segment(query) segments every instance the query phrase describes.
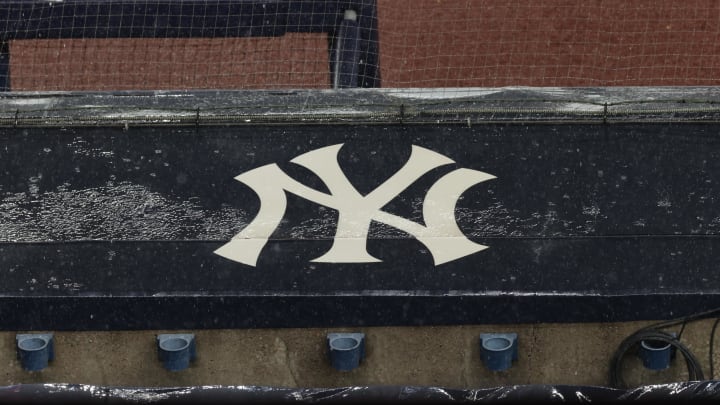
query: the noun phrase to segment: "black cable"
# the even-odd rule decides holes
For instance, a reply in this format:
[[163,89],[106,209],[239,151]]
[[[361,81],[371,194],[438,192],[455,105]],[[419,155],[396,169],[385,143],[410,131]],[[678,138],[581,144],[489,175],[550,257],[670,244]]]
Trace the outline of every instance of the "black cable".
[[[680,340],[687,323],[716,316],[717,317],[711,331],[709,346],[710,378],[714,380],[714,367],[713,362],[715,333],[720,323],[720,308],[715,308],[710,310],[678,318],[649,325],[640,329],[622,341],[611,360],[609,375],[610,386],[618,388],[627,388],[622,377],[622,366],[624,358],[630,350],[637,351],[637,346],[644,340],[652,340],[664,342],[669,344],[682,354],[686,361],[690,381],[704,380],[702,368],[698,360]],[[678,325],[682,325],[677,337],[660,329],[671,327]]]
[[678,332],[677,340],[678,338],[678,340],[682,339],[682,333],[685,332],[685,328],[687,325],[688,321],[687,316],[683,321],[682,326],[680,326],[680,332]]
[[[627,388],[625,382],[622,377],[622,366],[625,356],[629,350],[637,348],[641,341],[646,340],[651,340],[664,342],[669,344],[682,354],[686,361],[689,378],[689,381],[698,381],[704,379],[702,368],[699,361],[685,345],[679,342],[677,338],[670,333],[645,327],[636,332],[628,337],[621,343],[611,359],[609,374],[609,383],[611,387],[618,388]],[[697,319],[696,314],[686,318],[689,320],[669,321],[660,323],[659,325],[674,325],[691,320]]]
[[687,319],[685,319],[682,324],[680,330],[677,335],[677,339],[680,340],[687,324],[688,323]]
[[710,379],[713,380],[714,378],[714,371],[713,352],[714,340],[715,334],[718,324],[720,324],[720,318],[717,318],[714,323],[712,327],[710,336],[709,345],[709,359],[710,367],[709,365],[710,375]]
[[680,324],[711,317],[711,315],[720,315],[720,308],[715,308],[710,310],[694,314],[689,315],[685,317],[678,318],[666,321],[662,321],[654,324],[648,325],[640,330],[661,329]]

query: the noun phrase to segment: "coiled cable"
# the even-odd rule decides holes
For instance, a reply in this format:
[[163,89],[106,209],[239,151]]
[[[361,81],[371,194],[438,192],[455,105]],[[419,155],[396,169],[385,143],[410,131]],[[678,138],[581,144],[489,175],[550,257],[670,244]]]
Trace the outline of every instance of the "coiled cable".
[[[609,371],[609,383],[611,387],[623,389],[627,387],[622,375],[622,364],[627,353],[631,351],[635,352],[642,341],[658,341],[669,344],[682,354],[686,362],[689,381],[696,381],[703,380],[704,376],[700,362],[697,358],[680,340],[687,323],[720,314],[720,307],[711,310],[672,320],[659,322],[640,329],[622,341],[611,360]],[[718,318],[712,328],[709,345],[710,375],[714,379],[713,356],[714,335],[717,327],[720,322],[720,318]],[[677,325],[682,325],[678,336],[662,330]]]

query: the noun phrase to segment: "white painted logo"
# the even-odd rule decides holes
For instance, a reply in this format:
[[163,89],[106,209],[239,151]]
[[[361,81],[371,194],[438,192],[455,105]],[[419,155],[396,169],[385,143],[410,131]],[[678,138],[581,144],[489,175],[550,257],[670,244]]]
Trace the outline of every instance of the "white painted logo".
[[332,246],[328,252],[311,261],[333,263],[365,263],[382,261],[367,253],[366,244],[371,221],[380,222],[410,234],[426,246],[432,255],[436,266],[483,250],[488,247],[473,242],[463,235],[455,220],[455,206],[462,193],[473,185],[496,178],[490,174],[475,170],[460,168],[445,175],[432,185],[425,196],[423,203],[423,225],[380,210],[387,204],[426,173],[438,167],[454,163],[451,159],[425,148],[413,146],[410,157],[403,167],[377,188],[364,196],[359,193],[344,174],[338,163],[337,155],[343,144],[336,144],[305,153],[290,161],[312,171],[324,182],[330,193],[320,192],[301,183],[286,174],[275,164],[269,164],[246,172],[234,178],[253,189],[260,199],[260,209],[254,220],[229,242],[214,252],[228,259],[252,266],[256,265],[259,255],[285,214],[287,203],[285,191],[338,211],[338,223]]

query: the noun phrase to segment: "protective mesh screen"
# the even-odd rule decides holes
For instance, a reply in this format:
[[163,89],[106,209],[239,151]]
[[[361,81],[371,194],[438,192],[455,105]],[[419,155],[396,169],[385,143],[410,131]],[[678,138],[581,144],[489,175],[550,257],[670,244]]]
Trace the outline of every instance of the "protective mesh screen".
[[381,68],[385,87],[445,87],[526,85],[537,86],[715,85],[720,83],[720,2],[699,0],[681,1],[651,0],[630,1],[614,0],[569,1],[557,0],[535,1],[510,0],[502,2],[494,1],[413,0],[399,1],[380,1],[379,16],[381,47]]
[[[197,1],[30,1],[0,1],[0,23],[4,24],[3,43],[6,87],[15,90],[238,89],[332,88],[341,56],[360,66],[358,87],[425,88],[524,86],[643,86],[720,84],[720,2],[712,0],[588,0],[505,1],[483,0],[397,0]],[[338,52],[339,38],[345,10],[354,9],[355,52]],[[372,73],[373,81],[363,78]]]
[[281,37],[265,38],[224,38],[72,39],[28,40],[12,41],[10,45],[11,90],[92,90],[217,89],[308,88],[329,87],[329,74],[326,36],[319,34],[291,33]]

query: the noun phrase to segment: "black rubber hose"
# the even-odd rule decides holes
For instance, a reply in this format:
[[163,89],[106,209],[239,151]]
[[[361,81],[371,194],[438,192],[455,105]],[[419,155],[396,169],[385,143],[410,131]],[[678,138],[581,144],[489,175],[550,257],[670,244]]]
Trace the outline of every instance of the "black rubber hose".
[[667,343],[674,347],[682,354],[686,361],[689,377],[689,381],[697,381],[704,380],[704,377],[701,365],[697,358],[693,355],[691,351],[674,336],[667,332],[652,329],[644,328],[629,336],[621,343],[611,359],[609,374],[609,383],[611,387],[623,389],[627,387],[622,375],[622,367],[623,361],[627,353],[632,349],[636,349],[640,342],[646,340],[659,341]]
[[714,323],[711,330],[709,342],[709,352],[710,374],[710,379],[714,381],[714,363],[713,359],[714,355],[714,347],[715,333],[719,323],[720,323],[720,318],[717,318]]

